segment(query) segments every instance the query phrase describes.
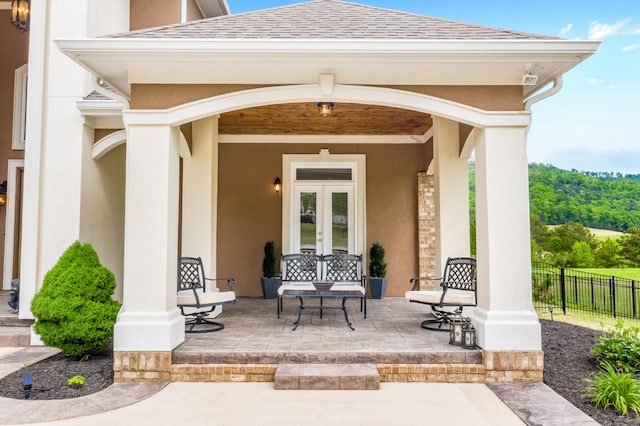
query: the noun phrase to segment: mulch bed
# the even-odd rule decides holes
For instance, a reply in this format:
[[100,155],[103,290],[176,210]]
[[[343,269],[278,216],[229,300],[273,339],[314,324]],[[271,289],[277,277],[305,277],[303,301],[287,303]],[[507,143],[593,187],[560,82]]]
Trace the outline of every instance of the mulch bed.
[[[23,382],[23,374],[28,373],[32,374],[33,382],[30,399],[37,400],[45,400],[74,398],[94,393],[106,388],[113,383],[113,362],[112,351],[108,350],[101,354],[93,356],[85,361],[73,361],[60,353],[37,363],[25,367],[5,377],[0,380],[0,396],[17,399],[24,399]],[[66,380],[77,375],[84,375],[85,383],[81,386],[69,386]]]
[[596,330],[556,321],[541,320],[542,330],[542,344],[544,352],[545,371],[544,382],[555,391],[599,423],[603,425],[640,425],[640,420],[633,414],[623,417],[613,410],[597,408],[587,399],[583,397],[584,388],[588,385],[581,380],[598,371],[590,353],[591,349],[596,345],[601,332]]
[[[555,391],[602,425],[640,425],[640,421],[634,414],[624,417],[612,410],[597,409],[582,395],[586,386],[582,379],[598,371],[589,352],[596,344],[600,331],[556,321],[541,320],[542,332],[542,344],[545,355],[545,371],[544,382]],[[0,379],[0,396],[18,399],[24,399],[22,383],[23,373],[28,372],[33,375],[33,387],[30,398],[40,400],[73,398],[94,393],[107,387],[113,383],[113,360],[111,350],[104,353],[93,357],[86,361],[73,361],[60,354],[29,366],[6,377]],[[80,387],[70,387],[67,383],[67,379],[76,375],[83,375],[87,381]]]

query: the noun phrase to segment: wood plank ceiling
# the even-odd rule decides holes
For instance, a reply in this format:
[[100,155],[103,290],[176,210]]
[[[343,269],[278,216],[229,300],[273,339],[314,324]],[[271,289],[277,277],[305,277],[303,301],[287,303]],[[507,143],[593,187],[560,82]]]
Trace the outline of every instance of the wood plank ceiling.
[[349,103],[338,103],[330,116],[323,117],[313,102],[272,105],[245,109],[222,114],[219,123],[219,133],[234,135],[248,134],[257,135],[408,135],[421,136],[432,126],[432,117],[428,114],[395,108]]

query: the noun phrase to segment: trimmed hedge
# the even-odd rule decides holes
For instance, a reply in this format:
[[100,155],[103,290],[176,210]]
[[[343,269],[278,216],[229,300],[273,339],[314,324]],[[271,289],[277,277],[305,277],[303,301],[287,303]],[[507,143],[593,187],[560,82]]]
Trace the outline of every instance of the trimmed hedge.
[[82,244],[76,240],[63,254],[55,266],[45,275],[41,289],[34,297],[31,304],[31,310],[36,319],[34,326],[35,331],[46,345],[61,349],[69,358],[80,359],[100,352],[109,346],[113,335],[113,329],[120,306],[112,297],[116,285],[114,274],[101,264],[95,251],[90,244]]

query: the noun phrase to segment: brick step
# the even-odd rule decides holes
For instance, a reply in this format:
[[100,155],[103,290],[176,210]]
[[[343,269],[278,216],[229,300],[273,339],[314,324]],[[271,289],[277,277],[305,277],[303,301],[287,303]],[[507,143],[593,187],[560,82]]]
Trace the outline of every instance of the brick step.
[[375,364],[279,364],[276,370],[274,380],[274,389],[279,390],[378,390],[380,386],[380,377]]

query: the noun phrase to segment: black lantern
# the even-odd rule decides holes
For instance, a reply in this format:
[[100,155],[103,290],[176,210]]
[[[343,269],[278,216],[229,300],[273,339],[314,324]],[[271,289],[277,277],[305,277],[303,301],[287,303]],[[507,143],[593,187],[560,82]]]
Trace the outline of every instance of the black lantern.
[[30,0],[12,0],[11,7],[11,21],[14,26],[20,31],[25,32],[29,30],[30,6]]
[[471,322],[471,320],[467,318],[464,323],[462,330],[462,344],[463,348],[468,349],[475,349],[476,345],[477,335],[476,330]]
[[449,343],[453,345],[463,345],[462,335],[463,325],[463,320],[460,308],[453,313],[449,320],[450,326],[450,339]]

